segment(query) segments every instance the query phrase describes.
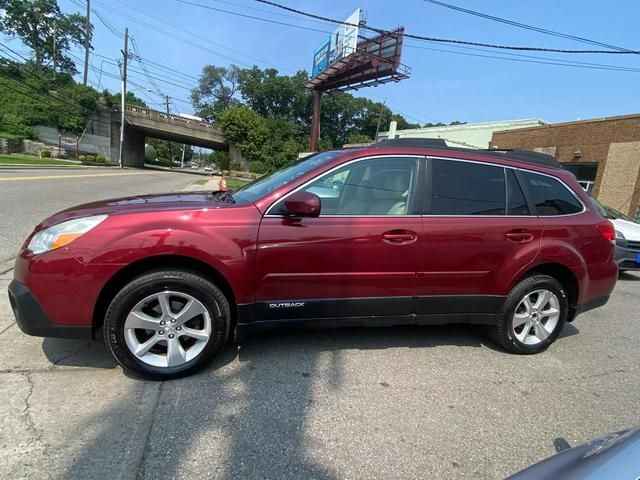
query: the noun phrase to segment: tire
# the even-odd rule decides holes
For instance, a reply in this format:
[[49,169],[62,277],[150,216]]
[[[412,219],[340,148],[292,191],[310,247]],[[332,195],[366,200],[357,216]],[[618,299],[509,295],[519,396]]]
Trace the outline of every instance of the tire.
[[230,333],[230,303],[220,289],[208,280],[196,274],[184,271],[173,270],[150,272],[129,282],[113,299],[107,310],[103,329],[105,342],[118,363],[127,371],[136,376],[152,380],[166,380],[180,378],[191,374],[206,366],[213,356],[223,347]]
[[[569,305],[567,295],[563,287],[555,278],[545,275],[533,275],[525,278],[515,285],[507,297],[497,325],[491,328],[490,332],[495,341],[507,350],[517,354],[535,354],[544,351],[557,339],[565,324],[569,309]],[[548,297],[548,302],[538,307],[537,302],[543,303]],[[557,309],[557,315],[552,312]]]

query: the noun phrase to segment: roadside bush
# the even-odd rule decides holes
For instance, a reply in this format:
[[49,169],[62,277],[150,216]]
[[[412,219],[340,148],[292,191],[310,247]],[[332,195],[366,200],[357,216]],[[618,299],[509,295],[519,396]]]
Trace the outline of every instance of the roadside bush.
[[88,155],[87,157],[87,161],[90,162],[94,162],[96,161],[96,157],[93,155]]
[[249,171],[255,173],[259,173],[261,174],[266,172],[266,167],[263,162],[259,161],[252,161],[248,163],[248,165]]
[[230,174],[229,170],[223,170],[222,173],[223,176],[229,176],[229,172]]
[[246,167],[240,162],[234,161],[230,163],[230,170],[243,171],[247,170],[246,169]]
[[48,150],[40,150],[40,154],[41,158],[50,158],[51,156],[51,152]]
[[86,161],[86,159],[85,155],[79,155],[78,158],[78,160],[82,162]]
[[96,161],[101,163],[105,163],[106,159],[104,155],[99,154],[99,155],[96,156]]

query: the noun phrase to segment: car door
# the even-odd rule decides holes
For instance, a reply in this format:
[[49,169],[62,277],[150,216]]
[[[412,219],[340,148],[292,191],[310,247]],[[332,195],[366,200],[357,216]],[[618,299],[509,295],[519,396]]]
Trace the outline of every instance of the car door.
[[422,226],[419,210],[422,196],[418,195],[423,157],[395,155],[357,159],[335,168],[292,192],[303,190],[319,196],[321,200],[320,216],[313,218],[293,218],[287,215],[284,205],[287,195],[270,207],[263,218],[259,231],[256,273],[256,321],[296,319],[310,320],[355,318],[365,322],[377,317],[383,321],[408,319],[415,285],[418,250],[417,242]]
[[[533,215],[519,182],[519,172],[512,168],[464,160],[432,158],[427,161],[427,181],[422,232],[419,243],[419,265],[415,309],[417,315],[441,315],[470,314],[487,315],[496,312],[506,294],[505,287],[515,275],[533,261],[540,247],[543,225],[539,218]],[[474,321],[470,316],[465,321]]]

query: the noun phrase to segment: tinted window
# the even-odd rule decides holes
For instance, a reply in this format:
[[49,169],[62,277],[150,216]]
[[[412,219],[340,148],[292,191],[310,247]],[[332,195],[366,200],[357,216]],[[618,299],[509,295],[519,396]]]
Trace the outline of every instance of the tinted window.
[[522,172],[526,187],[536,208],[538,215],[543,216],[565,215],[577,213],[583,210],[583,206],[569,190],[558,180],[548,176],[527,172]]
[[467,162],[432,159],[431,163],[432,173],[431,214],[436,215],[504,215],[506,203],[505,179],[504,168]]
[[336,170],[318,179],[304,189],[321,197],[321,215],[408,215],[415,188],[417,175],[417,160],[412,158],[395,158],[390,157],[364,160],[352,163]]
[[506,169],[507,185],[507,215],[516,215],[520,216],[525,215],[529,215],[530,213],[528,206],[521,188],[518,182],[514,171],[510,169]]

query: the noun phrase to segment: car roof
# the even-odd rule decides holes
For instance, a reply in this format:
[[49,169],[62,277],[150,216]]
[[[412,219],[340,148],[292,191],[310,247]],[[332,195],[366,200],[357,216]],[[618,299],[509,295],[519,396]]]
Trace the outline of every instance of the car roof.
[[448,146],[444,139],[416,138],[400,138],[398,139],[389,139],[378,142],[366,148],[371,149],[386,149],[390,148],[411,149],[425,149],[430,151],[435,149],[442,151],[457,153],[467,153],[495,159],[512,160],[553,169],[562,169],[561,164],[551,155],[533,151],[521,149],[477,149],[453,147]]

